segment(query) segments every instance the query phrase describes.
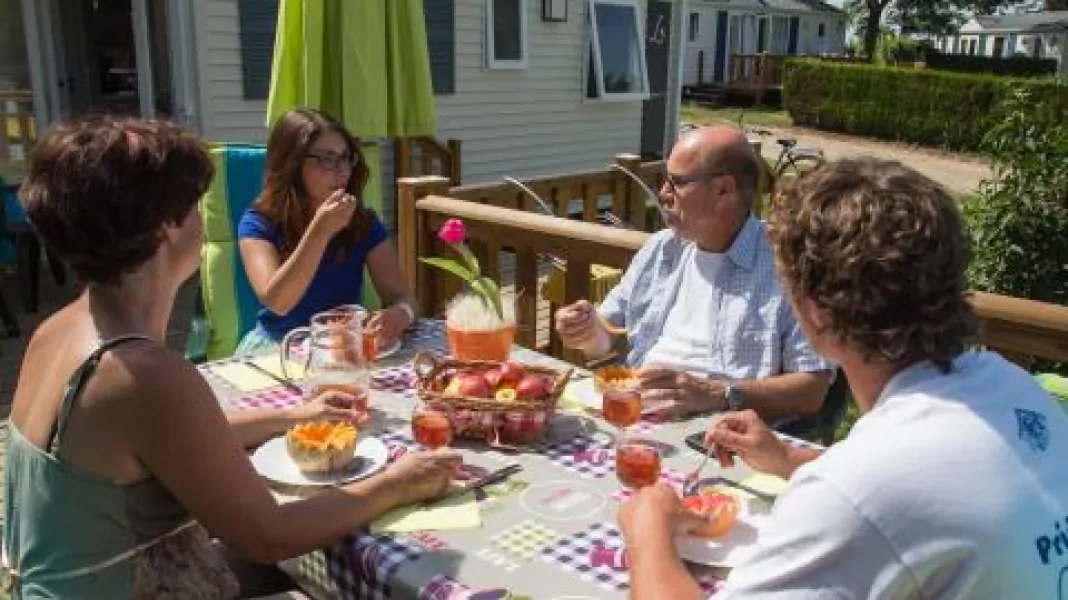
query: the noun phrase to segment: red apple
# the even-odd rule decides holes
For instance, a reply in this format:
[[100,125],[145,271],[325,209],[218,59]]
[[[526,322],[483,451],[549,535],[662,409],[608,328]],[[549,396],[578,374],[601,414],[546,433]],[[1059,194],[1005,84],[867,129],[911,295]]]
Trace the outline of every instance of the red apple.
[[483,376],[491,389],[495,390],[501,386],[501,371],[498,369],[492,369],[485,372]]
[[549,385],[543,376],[531,375],[525,375],[516,386],[516,395],[518,399],[538,399],[543,398],[549,394]]
[[460,377],[459,391],[463,396],[487,398],[492,396],[492,392],[484,377],[478,374],[465,374]]
[[503,386],[514,387],[518,386],[519,382],[525,378],[525,370],[521,364],[513,362],[506,362],[501,365],[500,370],[499,384]]

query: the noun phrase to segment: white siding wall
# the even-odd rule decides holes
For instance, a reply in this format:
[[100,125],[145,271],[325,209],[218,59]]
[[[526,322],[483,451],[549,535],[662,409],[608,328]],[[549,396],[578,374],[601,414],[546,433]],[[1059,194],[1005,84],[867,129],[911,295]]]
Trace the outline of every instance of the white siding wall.
[[237,0],[194,0],[194,29],[197,51],[197,62],[199,81],[202,134],[208,141],[258,143],[266,140],[265,116],[266,102],[245,100],[243,94]]
[[[753,15],[759,12],[753,9],[734,7],[727,3],[709,5],[691,6],[687,11],[700,13],[700,30],[697,41],[685,43],[684,84],[693,85],[698,83],[699,52],[704,52],[704,65],[703,82],[712,83],[714,79],[714,63],[722,58],[716,56],[716,21],[718,12],[725,9],[730,14]],[[806,14],[801,15],[799,26],[797,54],[840,53],[844,50],[845,34],[844,17],[837,14],[824,13]],[[785,17],[787,29],[789,18],[798,13],[759,11],[769,16],[768,44],[771,49],[772,39],[779,35],[771,31],[771,24],[774,16]],[[746,20],[749,29],[745,35],[748,44],[755,48],[757,37],[755,20]],[[688,36],[688,16],[679,34]],[[825,30],[822,42],[818,35],[820,22],[824,24]],[[785,34],[788,43],[788,28]]]
[[718,9],[703,6],[697,7],[691,6],[687,12],[699,14],[699,34],[693,42],[689,42],[688,33],[689,16],[687,15],[680,31],[685,40],[685,50],[684,75],[683,80],[686,85],[698,84],[700,53],[704,51],[704,61],[702,79],[704,83],[711,83],[714,78],[714,58],[716,46],[717,20]]
[[[438,96],[438,138],[457,138],[463,141],[463,170],[465,182],[493,181],[505,175],[527,176],[602,167],[617,154],[640,150],[642,102],[584,102],[587,1],[570,0],[567,23],[546,23],[541,20],[541,0],[526,0],[530,56],[527,70],[489,70],[485,68],[485,0],[456,0],[456,94]],[[194,0],[202,136],[213,142],[265,142],[265,101],[250,101],[243,98],[237,0]],[[676,58],[681,15],[675,10],[668,89],[677,91]],[[668,118],[670,122],[677,106],[677,93],[669,93]],[[665,142],[673,141],[673,122],[668,123]],[[391,160],[391,152],[384,152],[384,159]],[[638,0],[643,10],[646,0]]]
[[465,182],[491,181],[507,175],[520,177],[596,168],[609,163],[615,154],[640,150],[642,102],[584,102],[587,1],[570,0],[567,23],[546,23],[541,20],[541,1],[526,0],[528,30],[529,68],[521,70],[490,70],[485,67],[485,0],[456,0],[456,94],[438,97],[438,137],[460,139],[463,143],[463,176]]

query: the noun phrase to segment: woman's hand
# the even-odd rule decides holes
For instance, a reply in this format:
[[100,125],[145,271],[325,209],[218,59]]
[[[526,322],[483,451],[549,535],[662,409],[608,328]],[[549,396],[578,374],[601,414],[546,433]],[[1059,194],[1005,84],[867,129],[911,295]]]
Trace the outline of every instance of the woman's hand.
[[312,219],[309,230],[314,230],[330,237],[348,225],[358,205],[358,200],[343,190],[337,190],[323,200]]
[[447,491],[451,480],[458,475],[462,460],[460,453],[455,450],[445,448],[429,451],[407,453],[387,468],[384,475],[393,481],[397,505],[405,505],[438,497]]
[[397,305],[383,310],[375,312],[365,324],[365,332],[375,336],[377,341],[377,347],[381,349],[388,349],[400,338],[404,331],[411,323],[407,311]]
[[346,421],[361,424],[368,419],[368,413],[361,409],[361,403],[357,397],[340,391],[331,390],[320,394],[304,403],[288,410],[288,418],[291,425],[312,421]]
[[705,443],[707,447],[714,449],[715,455],[724,469],[733,466],[733,460],[729,452],[734,452],[748,465],[755,470],[788,478],[797,465],[792,464],[788,445],[777,437],[758,415],[752,409],[738,412],[728,412],[715,415],[711,420],[705,436]]

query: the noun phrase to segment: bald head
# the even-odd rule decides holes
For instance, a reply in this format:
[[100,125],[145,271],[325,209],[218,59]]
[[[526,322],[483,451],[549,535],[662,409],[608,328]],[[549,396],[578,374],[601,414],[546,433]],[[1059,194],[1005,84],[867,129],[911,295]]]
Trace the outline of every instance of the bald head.
[[734,177],[739,199],[748,208],[753,207],[761,171],[751,145],[743,132],[733,127],[725,125],[713,125],[692,130],[681,137],[671,153],[689,153],[696,163],[701,165],[702,171],[709,173],[728,173]]

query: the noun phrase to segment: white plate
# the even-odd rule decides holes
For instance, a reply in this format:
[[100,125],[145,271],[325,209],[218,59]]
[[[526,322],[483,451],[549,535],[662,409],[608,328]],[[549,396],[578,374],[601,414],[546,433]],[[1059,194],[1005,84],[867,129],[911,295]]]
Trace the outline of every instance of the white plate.
[[367,477],[384,468],[388,461],[388,448],[379,438],[369,436],[360,438],[356,446],[354,459],[347,469],[319,476],[302,474],[287,453],[284,436],[274,438],[261,446],[252,454],[251,461],[257,472],[265,478],[283,484],[297,486],[316,486],[331,485],[353,481]]
[[735,525],[725,537],[715,539],[679,536],[675,538],[675,546],[680,556],[687,561],[706,565],[732,568],[747,561],[756,549],[759,531],[766,523],[770,517],[771,505],[746,494],[737,494],[741,506]]
[[[564,395],[572,400],[579,405],[586,409],[595,411],[599,413],[602,411],[602,394],[595,389],[593,377],[589,377],[578,381],[570,382],[565,389]],[[669,403],[659,403],[643,405],[642,409],[642,413],[655,412],[667,407]]]

